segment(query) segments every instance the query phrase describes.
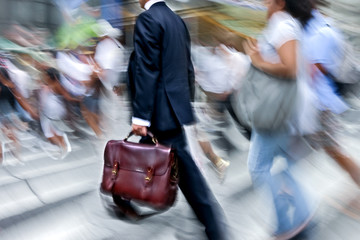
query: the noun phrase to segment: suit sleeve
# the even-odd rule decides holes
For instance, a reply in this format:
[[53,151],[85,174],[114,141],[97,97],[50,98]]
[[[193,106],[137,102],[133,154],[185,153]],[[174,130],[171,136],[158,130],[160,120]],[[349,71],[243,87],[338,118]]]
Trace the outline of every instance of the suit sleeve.
[[185,26],[187,38],[187,42],[186,44],[188,55],[188,82],[190,91],[190,95],[191,101],[194,101],[195,95],[195,76],[194,69],[191,57],[191,40],[190,35],[187,28],[185,23],[183,22]]
[[134,92],[133,99],[133,117],[140,119],[150,121],[153,113],[157,84],[160,76],[161,54],[160,47],[162,34],[160,25],[152,19],[152,17],[145,12],[138,17],[135,27],[134,38],[134,43],[135,61],[136,63],[133,75]]

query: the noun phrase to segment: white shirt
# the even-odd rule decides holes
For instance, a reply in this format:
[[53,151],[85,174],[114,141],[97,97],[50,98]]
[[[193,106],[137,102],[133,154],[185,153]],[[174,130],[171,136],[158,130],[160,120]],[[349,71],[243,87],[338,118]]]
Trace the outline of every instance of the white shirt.
[[151,0],[147,2],[144,6],[145,10],[149,10],[152,5],[158,2],[164,2],[164,0]]
[[94,59],[104,71],[105,75],[100,76],[100,79],[106,89],[111,90],[117,83],[121,72],[124,68],[123,64],[124,66],[125,61],[124,60],[123,47],[118,43],[114,40],[110,38],[106,38],[99,42],[96,48]]
[[6,66],[8,67],[8,71],[10,79],[14,82],[21,95],[25,98],[29,98],[30,96],[29,89],[29,85],[31,81],[31,77],[30,76],[27,72],[23,71],[18,68],[8,60],[5,60]]
[[105,38],[105,39],[99,42],[96,48],[95,56],[94,57],[95,61],[99,64],[102,69],[107,69],[105,70],[112,69],[110,70],[120,71],[123,63],[124,62],[123,57],[123,53],[122,48],[121,48],[117,45],[115,41],[109,38]]
[[89,81],[92,73],[92,69],[89,65],[84,63],[79,60],[74,56],[72,54],[63,52],[58,52],[56,59],[57,65],[61,72],[64,73],[72,78],[77,80],[80,81]]
[[260,52],[264,60],[273,63],[280,63],[280,58],[277,51],[282,45],[289,41],[293,40],[297,40],[297,97],[295,106],[294,116],[289,122],[291,130],[291,133],[299,133],[303,134],[312,133],[317,129],[317,123],[316,96],[313,89],[310,86],[311,82],[311,78],[309,69],[309,65],[306,61],[303,55],[303,35],[300,23],[288,13],[283,11],[280,11],[273,14],[269,20],[268,24],[263,33],[263,35],[259,40],[259,44]]
[[211,48],[200,46],[193,47],[194,65],[196,69],[196,80],[205,91],[215,93],[222,93],[231,91],[238,88],[238,86],[242,79],[246,74],[250,65],[250,59],[245,55],[224,45],[221,44],[213,50]]
[[294,40],[300,40],[301,30],[299,24],[291,15],[286,12],[281,11],[273,14],[269,20],[267,26],[263,32],[262,37],[258,40],[261,54],[264,60],[268,62],[275,63],[279,63],[280,59],[277,50],[284,44],[289,41]]

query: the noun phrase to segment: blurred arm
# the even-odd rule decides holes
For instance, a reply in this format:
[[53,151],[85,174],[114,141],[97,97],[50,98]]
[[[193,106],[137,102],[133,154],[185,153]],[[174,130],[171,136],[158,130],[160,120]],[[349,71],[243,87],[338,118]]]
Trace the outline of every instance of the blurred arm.
[[250,57],[254,66],[267,73],[277,76],[281,77],[294,79],[296,77],[297,69],[297,40],[292,40],[288,41],[281,46],[277,51],[280,58],[280,63],[272,63],[264,61],[260,54],[257,44],[253,40],[249,40],[244,43],[244,47],[245,51]]
[[155,99],[156,88],[160,75],[160,64],[161,54],[159,45],[161,33],[160,26],[145,12],[140,15],[136,22],[134,36],[134,49],[135,53],[134,57],[136,62],[132,81],[133,81],[134,92],[132,102],[133,100],[133,117],[136,119],[141,119],[150,122],[153,114]]

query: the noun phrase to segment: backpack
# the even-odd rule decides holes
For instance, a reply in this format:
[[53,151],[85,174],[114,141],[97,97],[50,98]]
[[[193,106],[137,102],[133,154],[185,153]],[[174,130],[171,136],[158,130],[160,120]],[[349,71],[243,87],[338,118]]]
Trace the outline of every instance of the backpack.
[[336,39],[336,49],[328,49],[331,51],[337,54],[339,58],[339,66],[335,69],[331,69],[334,71],[329,71],[329,76],[335,83],[340,85],[343,84],[354,84],[360,81],[360,62],[355,55],[356,52],[352,45],[349,43],[347,39],[342,36],[343,34],[337,31],[335,27],[334,29],[330,24],[326,23],[327,24],[320,28],[319,33],[330,34],[329,29],[333,38]]
[[360,61],[355,57],[354,52],[355,52],[352,46],[348,43],[344,41],[342,43],[342,52],[343,50],[342,60],[340,65],[336,72],[333,73],[336,82],[340,83],[349,84],[354,84],[360,81]]
[[[341,38],[338,42],[339,49],[338,53],[340,58],[339,65],[335,71],[329,71],[326,75],[332,80],[335,85],[337,89],[337,93],[345,99],[348,102],[349,99],[353,97],[360,98],[360,61],[356,58],[354,53],[356,52],[351,44],[345,39]],[[321,30],[328,28],[334,29],[328,24]]]
[[333,81],[337,88],[337,93],[344,98],[347,103],[351,103],[348,101],[353,98],[360,98],[360,61],[355,57],[354,52],[355,52],[353,48],[348,42],[342,41],[342,60],[340,65],[338,69],[332,74],[327,74]]

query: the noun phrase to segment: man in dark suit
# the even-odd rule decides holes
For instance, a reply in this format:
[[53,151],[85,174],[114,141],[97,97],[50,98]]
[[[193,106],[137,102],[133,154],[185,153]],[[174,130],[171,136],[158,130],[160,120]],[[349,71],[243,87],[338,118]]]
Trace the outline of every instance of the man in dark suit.
[[[179,186],[200,222],[205,226],[205,231],[209,239],[219,240],[226,239],[226,227],[224,213],[207,185],[205,180],[189,153],[184,133],[182,126],[194,122],[194,118],[190,101],[194,91],[194,69],[191,61],[189,32],[183,20],[168,8],[164,1],[154,0],[139,0],[141,7],[147,10],[137,18],[134,33],[134,51],[131,56],[128,71],[129,88],[133,107],[132,130],[137,135],[146,136],[148,129],[157,137],[160,143],[171,146],[176,149],[179,160]],[[142,142],[146,141],[143,137]]]

